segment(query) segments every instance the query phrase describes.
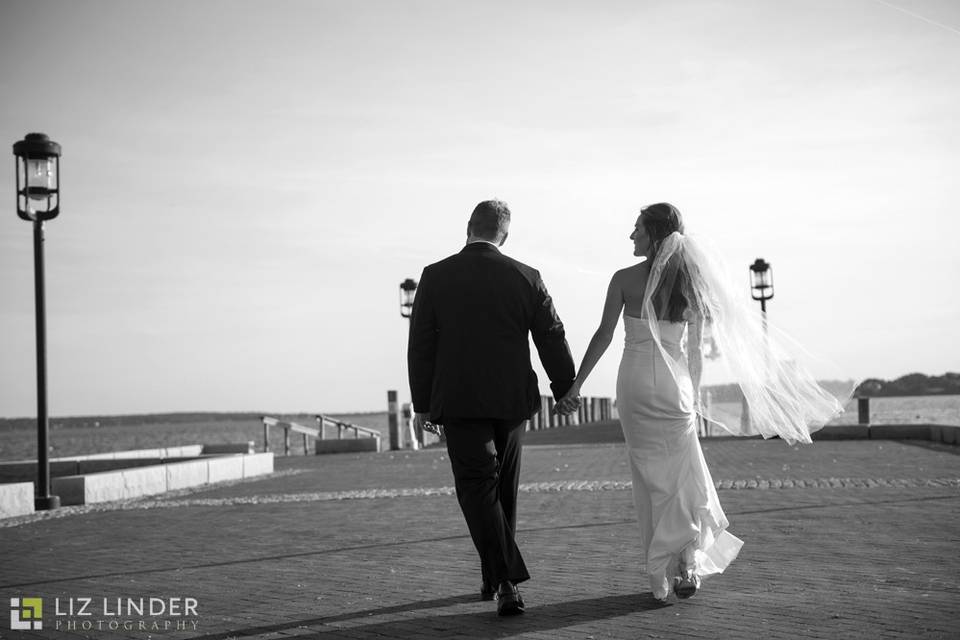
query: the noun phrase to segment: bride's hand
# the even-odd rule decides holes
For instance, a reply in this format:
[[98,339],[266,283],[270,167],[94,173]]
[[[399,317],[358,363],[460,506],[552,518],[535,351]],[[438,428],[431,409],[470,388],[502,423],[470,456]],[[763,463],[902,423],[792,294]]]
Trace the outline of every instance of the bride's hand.
[[567,415],[571,414],[579,409],[581,403],[581,399],[579,395],[579,388],[573,387],[558,401],[554,408],[554,412],[561,415]]

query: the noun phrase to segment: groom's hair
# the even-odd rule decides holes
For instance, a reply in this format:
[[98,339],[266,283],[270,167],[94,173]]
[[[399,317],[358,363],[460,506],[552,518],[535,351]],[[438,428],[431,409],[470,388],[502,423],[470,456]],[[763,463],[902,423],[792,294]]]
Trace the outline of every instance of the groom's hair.
[[494,242],[499,242],[505,238],[508,232],[511,214],[507,204],[500,200],[488,200],[479,203],[472,212],[468,226],[470,235]]

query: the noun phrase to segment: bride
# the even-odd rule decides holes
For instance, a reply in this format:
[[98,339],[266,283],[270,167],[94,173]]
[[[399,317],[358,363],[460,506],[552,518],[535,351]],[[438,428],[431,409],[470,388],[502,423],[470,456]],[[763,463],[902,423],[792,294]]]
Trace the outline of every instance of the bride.
[[[557,404],[559,414],[577,410],[580,388],[611,342],[616,323],[622,311],[626,337],[617,383],[617,405],[632,471],[632,488],[640,529],[642,556],[655,599],[665,603],[671,588],[678,598],[689,598],[699,590],[702,578],[721,572],[735,559],[743,543],[731,533],[697,437],[697,421],[704,343],[724,355],[748,402],[753,433],[810,443],[810,434],[843,409],[841,403],[817,384],[811,375],[786,356],[780,340],[768,338],[757,315],[733,295],[721,265],[693,239],[685,235],[680,211],[666,202],[642,208],[631,237],[635,255],[647,260],[616,272],[610,282],[599,327],[590,342],[572,388]],[[718,423],[736,435],[740,428]]]

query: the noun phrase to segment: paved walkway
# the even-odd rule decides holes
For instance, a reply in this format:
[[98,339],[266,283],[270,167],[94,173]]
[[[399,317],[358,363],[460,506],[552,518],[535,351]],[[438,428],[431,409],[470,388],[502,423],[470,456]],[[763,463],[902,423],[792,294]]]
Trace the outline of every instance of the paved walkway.
[[[0,628],[2,638],[365,638],[845,638],[958,638],[960,507],[960,448],[894,441],[825,441],[794,449],[778,441],[720,440],[703,444],[734,534],[746,541],[739,558],[725,574],[708,580],[696,598],[659,607],[648,593],[646,577],[639,570],[628,470],[621,447],[613,442],[528,446],[524,455],[518,537],[534,579],[522,587],[529,611],[517,618],[497,618],[494,603],[478,601],[479,567],[455,500],[448,462],[442,450],[279,459],[274,476],[144,500],[59,511],[0,522],[0,596],[5,607],[11,598],[43,597],[43,631],[11,631],[5,608]],[[127,599],[162,598],[167,614],[153,617],[122,611]],[[196,599],[197,615],[169,616],[170,598]],[[56,616],[56,598],[63,613],[72,602],[93,615]]]

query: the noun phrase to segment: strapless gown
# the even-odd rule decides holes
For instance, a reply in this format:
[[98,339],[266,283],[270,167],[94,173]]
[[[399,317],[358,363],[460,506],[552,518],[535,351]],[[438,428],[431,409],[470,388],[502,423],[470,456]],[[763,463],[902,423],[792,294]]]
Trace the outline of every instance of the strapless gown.
[[743,542],[726,531],[728,521],[722,509],[697,436],[692,383],[680,347],[685,323],[658,322],[660,339],[665,350],[682,365],[675,380],[651,334],[646,320],[624,315],[626,339],[617,382],[617,406],[632,469],[632,490],[638,516],[643,561],[655,598],[665,598],[682,565],[690,568],[702,578],[721,572],[735,559]]

